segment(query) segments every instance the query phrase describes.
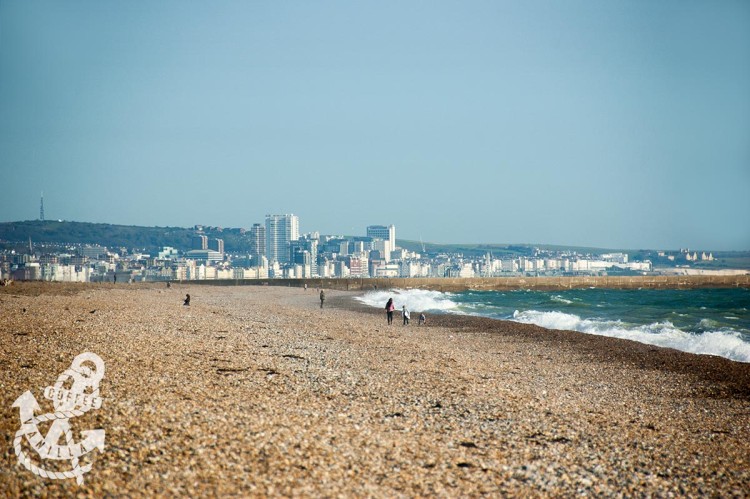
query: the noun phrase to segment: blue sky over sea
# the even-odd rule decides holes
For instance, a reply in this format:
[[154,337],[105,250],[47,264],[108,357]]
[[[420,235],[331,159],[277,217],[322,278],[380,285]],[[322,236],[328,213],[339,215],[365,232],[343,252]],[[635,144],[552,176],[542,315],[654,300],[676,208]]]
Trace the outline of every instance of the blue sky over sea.
[[30,220],[38,217],[40,191],[44,191],[46,218],[134,225],[248,227],[268,213],[297,213],[303,232],[362,234],[369,224],[396,224],[399,237],[437,242],[542,243],[621,248],[750,249],[750,3],[743,1],[619,1],[229,2],[0,1],[0,221]]

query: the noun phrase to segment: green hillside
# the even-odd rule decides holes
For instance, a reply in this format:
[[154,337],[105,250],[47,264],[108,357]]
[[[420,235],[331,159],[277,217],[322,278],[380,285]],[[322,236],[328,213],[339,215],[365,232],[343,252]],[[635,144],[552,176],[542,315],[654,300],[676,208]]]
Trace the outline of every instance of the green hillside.
[[[152,253],[164,246],[170,246],[181,249],[188,249],[191,244],[191,237],[196,231],[191,228],[169,227],[145,227],[79,222],[39,221],[28,221],[0,223],[0,247],[11,247],[20,244],[27,244],[30,238],[34,244],[44,243],[57,244],[96,244],[112,248],[124,247],[130,249],[143,250]],[[226,252],[244,252],[249,250],[249,238],[239,229],[229,229],[207,228],[202,232],[210,238],[220,238],[224,240]]]

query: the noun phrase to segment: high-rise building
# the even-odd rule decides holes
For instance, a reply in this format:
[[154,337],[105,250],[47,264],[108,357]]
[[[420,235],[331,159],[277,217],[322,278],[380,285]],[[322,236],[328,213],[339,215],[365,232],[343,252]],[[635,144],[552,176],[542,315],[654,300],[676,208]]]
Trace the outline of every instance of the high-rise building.
[[309,271],[305,277],[315,276],[319,275],[318,272],[317,262],[318,258],[318,246],[319,240],[310,238],[309,236],[290,242],[290,259],[291,263],[307,265],[309,266]]
[[266,251],[266,227],[258,223],[254,223],[250,230],[250,254],[257,267],[262,259],[267,256]]
[[224,240],[219,238],[215,238],[217,239],[211,239],[208,243],[208,249],[215,251],[216,251],[223,254],[224,252]]
[[380,253],[380,258],[388,262],[390,261],[392,248],[390,241],[387,239],[381,239],[377,238],[373,240],[372,249]]
[[389,241],[391,250],[396,249],[396,239],[395,226],[393,225],[386,226],[380,225],[372,225],[367,227],[367,237],[375,238],[384,240]]
[[290,263],[290,255],[289,246],[291,241],[295,241],[299,239],[299,224],[298,217],[292,214],[286,214],[284,215],[266,215],[265,225],[266,229],[266,255],[269,262]]
[[208,250],[208,236],[201,234],[194,234],[192,238],[191,248],[199,250]]

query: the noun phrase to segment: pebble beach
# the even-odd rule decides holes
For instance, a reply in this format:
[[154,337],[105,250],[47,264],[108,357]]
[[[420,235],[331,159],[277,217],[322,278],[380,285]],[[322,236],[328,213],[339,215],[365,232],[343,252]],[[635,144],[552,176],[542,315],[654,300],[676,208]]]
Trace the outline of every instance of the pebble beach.
[[[741,497],[750,495],[750,364],[674,351],[622,340],[473,317],[429,315],[426,326],[416,326],[419,311],[412,311],[412,324],[405,328],[397,311],[393,326],[386,324],[385,314],[357,303],[350,292],[327,290],[325,307],[321,311],[316,290],[291,287],[136,284],[19,283],[0,289],[0,437],[2,444],[0,491],[9,496],[165,496],[427,497],[547,497],[574,496]],[[73,479],[53,480],[35,475],[18,463],[13,441],[21,422],[13,401],[30,389],[45,413],[54,409],[43,393],[81,352],[95,352],[107,366],[100,385],[101,407],[69,420],[75,434],[96,428],[106,431],[105,447],[81,458],[92,466],[81,486]],[[36,464],[62,470],[69,462],[36,460]],[[186,293],[191,295],[190,307],[182,304]]]

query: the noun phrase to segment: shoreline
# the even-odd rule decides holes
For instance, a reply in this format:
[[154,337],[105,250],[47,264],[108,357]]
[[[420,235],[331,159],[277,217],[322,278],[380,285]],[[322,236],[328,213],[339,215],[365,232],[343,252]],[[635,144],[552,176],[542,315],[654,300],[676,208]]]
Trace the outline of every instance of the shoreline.
[[[0,487],[12,496],[104,495],[285,496],[426,496],[741,495],[750,488],[750,365],[643,345],[630,341],[469,316],[430,315],[427,326],[386,326],[384,313],[353,300],[353,294],[326,289],[326,307],[321,311],[315,290],[269,286],[195,286],[191,284],[135,284],[83,286],[32,284],[0,289],[0,365],[0,436],[6,442]],[[106,431],[105,449],[85,458],[93,467],[81,488],[72,480],[49,480],[35,476],[18,464],[11,441],[19,426],[19,411],[11,404],[24,390],[32,390],[44,412],[52,406],[40,393],[83,351],[95,352],[106,364],[101,408],[71,421],[75,432],[99,427]],[[191,307],[182,306],[184,294],[191,293]]]
[[[655,369],[677,374],[693,376],[697,380],[719,385],[720,389],[715,386],[706,389],[709,396],[727,396],[750,400],[750,363],[745,363],[714,355],[696,354],[675,349],[642,343],[636,341],[575,331],[544,328],[540,326],[486,317],[452,314],[431,313],[428,325],[417,326],[414,320],[409,327],[432,327],[448,328],[474,334],[494,334],[506,337],[526,339],[554,346],[563,345],[574,348],[601,362],[615,362],[639,366],[644,369]],[[380,310],[355,300],[356,294],[337,298],[336,306],[349,311],[383,317],[384,313]],[[394,323],[400,321],[400,314],[395,313]]]

